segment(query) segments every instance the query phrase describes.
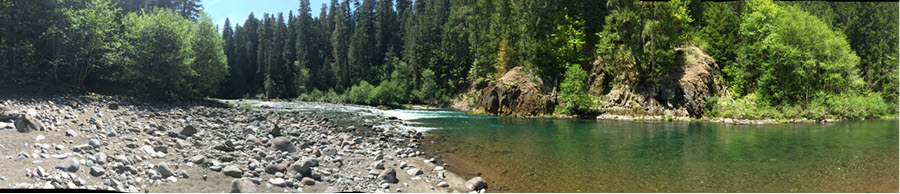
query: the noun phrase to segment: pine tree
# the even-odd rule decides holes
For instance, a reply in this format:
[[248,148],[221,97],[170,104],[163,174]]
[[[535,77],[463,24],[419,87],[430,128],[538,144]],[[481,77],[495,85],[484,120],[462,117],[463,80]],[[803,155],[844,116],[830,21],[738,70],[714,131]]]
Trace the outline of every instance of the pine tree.
[[377,68],[375,65],[377,58],[375,52],[381,52],[376,48],[378,39],[375,35],[374,16],[375,0],[364,0],[358,10],[356,10],[357,25],[351,38],[348,55],[349,68],[347,70],[351,79],[351,85],[363,80],[373,83],[377,83],[374,79],[375,73],[363,73],[366,72],[377,72]]
[[336,11],[333,18],[334,30],[331,35],[332,52],[334,58],[331,66],[337,83],[336,89],[340,91],[350,86],[350,73],[348,65],[348,44],[352,33],[351,29],[352,21],[350,21],[348,17],[349,7],[349,1],[345,0]]

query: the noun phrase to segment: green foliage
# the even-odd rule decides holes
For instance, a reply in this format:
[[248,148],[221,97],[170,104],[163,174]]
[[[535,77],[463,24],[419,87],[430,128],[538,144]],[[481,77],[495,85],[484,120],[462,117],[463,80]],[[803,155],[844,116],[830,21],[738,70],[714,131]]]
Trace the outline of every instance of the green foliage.
[[372,104],[372,100],[370,97],[370,93],[374,90],[374,86],[371,85],[367,82],[363,80],[359,82],[359,84],[352,86],[343,96],[344,102],[356,104]]
[[[709,45],[701,48],[714,59],[720,68],[727,69],[735,63],[737,50],[740,46],[740,38],[738,33],[740,22],[740,7],[738,2],[704,2],[705,10],[702,15],[702,28],[699,33],[701,38]],[[731,83],[733,79],[729,74],[724,74],[723,78],[727,82]],[[739,87],[735,89],[743,90]]]
[[819,19],[793,7],[780,7],[769,1],[755,1],[749,6],[754,7],[741,24],[740,32],[745,44],[739,51],[738,64],[724,70],[736,79],[731,85],[739,92],[745,92],[754,88],[761,102],[775,105],[807,102],[818,93],[837,94],[849,88],[858,88],[862,85],[853,68],[860,60],[850,48],[843,34],[832,30]]
[[69,19],[69,24],[65,30],[66,36],[68,39],[67,46],[71,51],[67,57],[65,57],[67,65],[62,68],[64,72],[75,72],[77,73],[62,74],[75,76],[65,80],[73,80],[75,85],[79,87],[83,86],[84,80],[91,72],[100,68],[111,69],[119,69],[112,66],[115,61],[119,59],[118,52],[114,52],[122,44],[117,33],[120,26],[115,20],[119,10],[113,6],[109,0],[90,0],[85,3],[85,7],[74,7],[65,8],[63,14]]
[[212,23],[211,19],[206,14],[201,12],[197,22],[192,25],[193,32],[191,38],[192,50],[194,54],[194,60],[192,61],[191,68],[197,74],[191,75],[189,79],[191,90],[199,94],[213,95],[217,92],[218,84],[222,82],[228,74],[228,68],[227,59],[224,53],[223,47],[224,41],[220,35],[216,32],[216,28]]
[[227,63],[222,48],[223,41],[213,27],[209,18],[203,15],[200,23],[195,23],[168,9],[157,9],[153,12],[139,14],[130,12],[123,20],[125,31],[123,35],[127,43],[124,50],[127,60],[122,72],[113,73],[114,77],[132,86],[135,94],[143,93],[147,95],[168,97],[181,96],[194,96],[210,92],[227,74]]
[[404,99],[407,94],[397,83],[390,81],[382,81],[376,88],[369,93],[369,97],[372,101],[371,104],[384,105],[391,105],[400,103]]
[[623,70],[632,69],[649,78],[658,78],[666,75],[669,68],[673,66],[676,59],[675,47],[683,45],[692,35],[692,30],[689,24],[693,21],[687,7],[691,2],[674,0],[666,3],[654,3],[622,0],[609,2],[615,6],[605,18],[606,24],[603,31],[597,33],[599,40],[596,45],[597,53],[606,64],[603,69],[610,70]]
[[756,94],[749,94],[733,102],[729,99],[711,98],[707,98],[706,114],[711,117],[718,117],[742,119],[807,119],[811,120],[834,119],[852,119],[871,118],[878,115],[889,114],[893,105],[886,103],[880,93],[872,93],[867,96],[855,94],[848,94],[830,95],[823,93],[819,93],[815,99],[805,106],[799,105],[790,105],[772,106],[758,103],[759,99]]
[[125,54],[129,59],[126,64],[121,76],[115,76],[132,85],[135,93],[142,91],[150,91],[151,95],[168,97],[188,94],[192,92],[189,87],[188,77],[197,75],[191,67],[194,59],[191,41],[191,22],[183,18],[172,10],[166,9],[158,9],[152,12],[139,14],[130,12],[122,21],[125,29],[124,38],[128,43],[125,47]]
[[418,88],[413,92],[418,99],[422,101],[426,101],[430,99],[440,99],[442,93],[439,89],[436,81],[434,72],[429,69],[425,69],[421,74],[421,79],[422,81]]
[[556,109],[556,113],[561,114],[575,114],[588,112],[592,103],[592,99],[587,93],[588,89],[585,83],[587,76],[587,72],[578,64],[567,64],[568,67],[566,71],[564,80],[560,85],[561,90],[560,91],[558,101],[558,106]]
[[495,78],[499,78],[503,76],[507,71],[517,66],[515,56],[517,55],[515,49],[510,46],[508,39],[504,39],[499,42],[499,46],[497,54],[496,61],[493,66],[493,70],[496,74],[494,76]]

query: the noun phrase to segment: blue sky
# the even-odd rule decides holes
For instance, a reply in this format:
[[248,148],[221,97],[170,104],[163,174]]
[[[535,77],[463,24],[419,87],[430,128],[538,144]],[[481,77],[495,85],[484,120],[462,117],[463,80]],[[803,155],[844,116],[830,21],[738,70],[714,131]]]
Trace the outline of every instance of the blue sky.
[[[208,14],[219,28],[222,29],[226,18],[229,18],[232,24],[244,22],[252,11],[255,17],[260,18],[265,13],[277,14],[279,12],[283,12],[285,18],[292,9],[295,13],[299,7],[299,0],[202,0],[204,12]],[[317,17],[323,3],[329,4],[331,0],[310,0],[311,10],[313,17]]]

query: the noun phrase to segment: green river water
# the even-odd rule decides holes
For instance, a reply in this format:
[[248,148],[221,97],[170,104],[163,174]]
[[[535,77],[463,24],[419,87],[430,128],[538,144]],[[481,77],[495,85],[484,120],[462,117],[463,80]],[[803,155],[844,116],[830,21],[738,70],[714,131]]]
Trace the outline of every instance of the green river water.
[[394,116],[404,121],[404,128],[423,131],[425,135],[420,148],[446,165],[447,169],[468,179],[477,176],[483,177],[489,184],[488,192],[898,192],[898,146],[898,120],[873,120],[810,124],[742,125],[696,122],[642,122],[563,119],[518,118],[478,115],[446,110],[380,110],[364,106],[330,104],[326,103],[244,101],[252,106],[279,111],[292,111],[326,116],[334,120],[350,123],[376,123],[379,117]]
[[822,124],[740,125],[694,122],[643,122],[495,117],[469,114],[453,111],[404,111],[419,116],[408,121],[410,125],[428,129],[425,133],[427,138],[422,144],[423,149],[440,157],[449,169],[469,179],[479,174],[489,182],[489,192],[898,192],[898,120],[871,120]]

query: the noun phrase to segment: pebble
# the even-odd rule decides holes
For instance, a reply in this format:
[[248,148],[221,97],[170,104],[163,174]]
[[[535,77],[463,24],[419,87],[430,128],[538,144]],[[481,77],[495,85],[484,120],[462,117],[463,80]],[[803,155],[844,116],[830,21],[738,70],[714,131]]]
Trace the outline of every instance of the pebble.
[[449,187],[449,184],[447,182],[443,181],[439,183],[436,185],[439,187]]
[[35,140],[36,141],[44,140],[46,138],[42,135],[38,135]]
[[79,135],[73,130],[69,129],[67,130],[66,131],[66,136],[71,137],[76,137]]

